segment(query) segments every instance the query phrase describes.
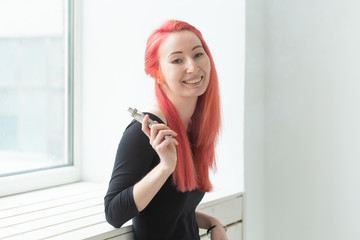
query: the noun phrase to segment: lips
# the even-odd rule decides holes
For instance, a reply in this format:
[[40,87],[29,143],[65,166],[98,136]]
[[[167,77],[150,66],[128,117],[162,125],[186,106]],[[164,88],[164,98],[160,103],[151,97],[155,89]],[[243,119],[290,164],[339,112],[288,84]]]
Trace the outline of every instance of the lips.
[[199,82],[203,79],[203,76],[199,76],[194,78],[193,78],[183,81],[183,83],[188,84],[195,84]]

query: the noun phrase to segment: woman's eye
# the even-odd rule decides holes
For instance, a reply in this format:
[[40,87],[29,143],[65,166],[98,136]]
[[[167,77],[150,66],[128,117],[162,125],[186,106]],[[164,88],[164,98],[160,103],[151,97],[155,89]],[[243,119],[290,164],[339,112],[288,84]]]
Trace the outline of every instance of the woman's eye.
[[172,62],[172,63],[177,64],[181,63],[183,61],[180,59],[174,59]]
[[202,56],[204,54],[202,53],[198,53],[196,54],[195,54],[194,58],[198,58]]

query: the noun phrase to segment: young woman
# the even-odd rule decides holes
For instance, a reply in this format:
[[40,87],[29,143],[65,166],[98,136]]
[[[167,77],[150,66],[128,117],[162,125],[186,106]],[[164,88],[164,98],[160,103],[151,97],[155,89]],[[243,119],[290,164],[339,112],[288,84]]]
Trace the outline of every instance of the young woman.
[[[148,37],[145,55],[145,72],[155,80],[155,93],[156,99],[146,111],[146,116],[142,124],[132,121],[125,131],[119,144],[113,171],[105,201],[106,220],[115,227],[120,227],[127,221],[133,218],[133,226],[136,240],[150,239],[159,240],[188,240],[199,239],[199,228],[209,229],[211,233],[211,239],[218,240],[227,239],[226,235],[221,223],[216,218],[199,212],[195,210],[205,193],[213,190],[209,178],[209,168],[215,168],[215,155],[214,150],[220,126],[220,108],[218,82],[214,63],[209,50],[200,32],[196,28],[185,22],[174,20],[168,20]],[[149,128],[146,121],[150,118],[158,123]]]

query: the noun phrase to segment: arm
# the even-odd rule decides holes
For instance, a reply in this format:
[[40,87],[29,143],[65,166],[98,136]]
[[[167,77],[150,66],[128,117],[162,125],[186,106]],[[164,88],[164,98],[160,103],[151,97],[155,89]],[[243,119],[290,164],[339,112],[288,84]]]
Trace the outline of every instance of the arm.
[[168,138],[164,139],[165,136],[168,135],[176,136],[176,133],[171,130],[164,124],[155,124],[149,129],[147,124],[149,117],[147,114],[143,120],[142,127],[142,131],[148,136],[151,145],[157,153],[160,158],[160,163],[148,174],[140,181],[136,184],[135,184],[133,193],[135,202],[138,210],[141,211],[146,207],[163,185],[174,170],[176,165],[177,158],[175,145],[179,145],[178,144],[175,138]]
[[223,226],[219,220],[209,215],[197,211],[195,212],[196,218],[197,223],[199,227],[200,228],[204,229],[208,229],[212,226],[216,225],[216,227],[211,230],[211,239],[214,240],[228,240],[226,233],[223,227]]
[[[115,227],[120,227],[127,221],[140,213],[148,204],[156,194],[175,168],[176,162],[176,158],[169,158],[169,156],[176,156],[176,150],[174,144],[178,144],[175,139],[170,139],[164,142],[162,135],[177,135],[162,124],[160,124],[151,130],[146,129],[145,135],[142,133],[138,123],[132,122],[126,130],[119,144],[112,175],[107,193],[104,200],[105,206],[105,213],[107,221]],[[168,148],[174,152],[169,154]],[[160,164],[157,163],[160,156]],[[149,143],[149,135],[150,139],[151,146]],[[153,147],[158,151],[156,152]]]
[[141,132],[140,126],[137,122],[133,121],[127,128],[124,133],[118,146],[113,169],[107,192],[104,200],[106,220],[115,227],[121,227],[126,222],[135,216],[139,214],[139,212],[134,201],[133,194],[134,185],[142,179],[154,166],[157,160],[155,151],[149,146],[147,137]]

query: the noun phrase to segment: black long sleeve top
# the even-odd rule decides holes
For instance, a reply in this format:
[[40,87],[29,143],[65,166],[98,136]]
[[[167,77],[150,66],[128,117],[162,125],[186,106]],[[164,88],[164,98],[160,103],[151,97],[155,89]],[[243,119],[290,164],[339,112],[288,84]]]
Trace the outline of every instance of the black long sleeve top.
[[[138,212],[133,196],[133,187],[139,181],[157,165],[160,160],[157,154],[149,143],[149,139],[141,130],[141,124],[133,120],[126,129],[119,143],[112,174],[107,193],[104,200],[106,220],[112,225],[117,228],[121,227],[128,220],[132,219],[135,236],[135,240],[199,240],[199,231],[195,216],[195,209],[205,194],[197,190],[182,192],[177,191],[175,186],[172,183],[172,176],[170,176],[159,191],[148,205],[142,212]],[[161,119],[150,113],[148,113],[151,119],[163,123]]]

